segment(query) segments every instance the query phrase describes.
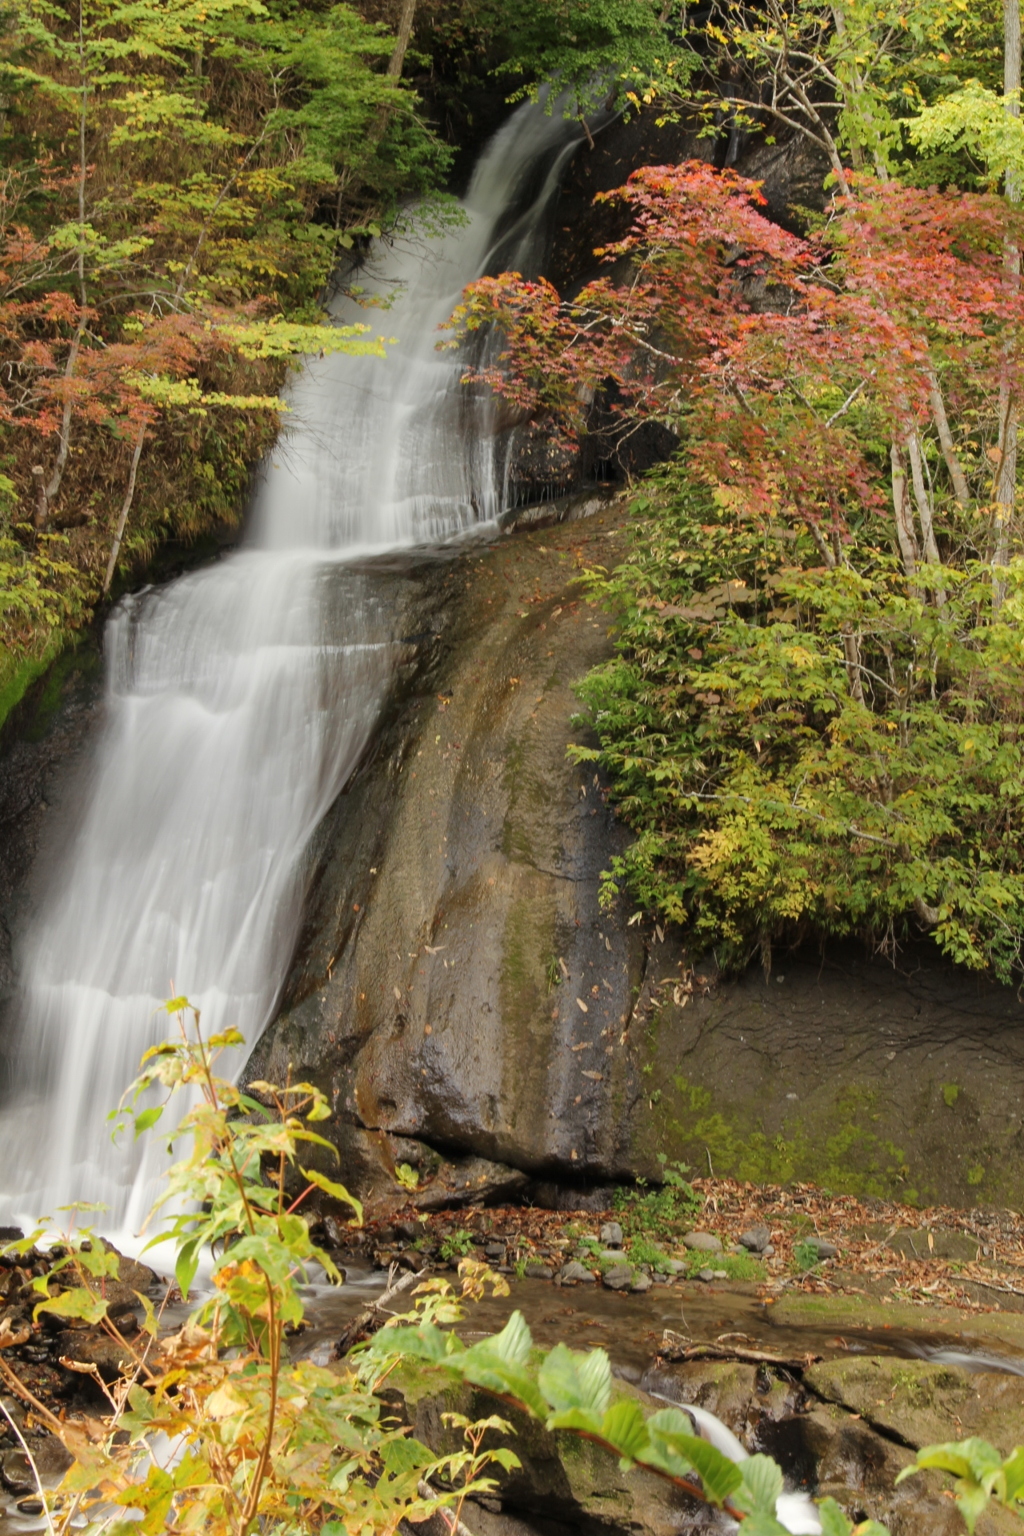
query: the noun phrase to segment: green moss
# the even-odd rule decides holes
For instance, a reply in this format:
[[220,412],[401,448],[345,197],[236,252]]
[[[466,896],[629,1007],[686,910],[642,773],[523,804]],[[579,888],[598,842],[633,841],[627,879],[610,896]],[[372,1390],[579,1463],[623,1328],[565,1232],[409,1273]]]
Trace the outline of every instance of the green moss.
[[902,1149],[878,1131],[877,1094],[872,1089],[851,1085],[838,1096],[828,1113],[807,1121],[795,1112],[787,1116],[781,1131],[771,1136],[737,1109],[715,1107],[712,1092],[679,1076],[674,1079],[675,1104],[666,1126],[667,1142],[675,1155],[709,1156],[716,1173],[758,1183],[786,1183],[805,1178],[840,1194],[906,1198],[909,1168]]
[[943,1100],[947,1107],[953,1108],[958,1100],[961,1091],[959,1087],[956,1083],[943,1084],[941,1089]]
[[66,637],[62,632],[57,631],[44,652],[38,657],[18,656],[5,647],[0,646],[0,728],[5,723],[10,713],[21,701],[32,684],[43,675],[62,650]]

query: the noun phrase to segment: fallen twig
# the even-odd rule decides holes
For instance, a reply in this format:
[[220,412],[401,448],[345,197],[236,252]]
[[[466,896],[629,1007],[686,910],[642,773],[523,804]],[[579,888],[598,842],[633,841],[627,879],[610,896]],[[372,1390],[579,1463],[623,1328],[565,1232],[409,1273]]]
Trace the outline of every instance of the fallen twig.
[[356,1343],[378,1331],[388,1320],[391,1315],[386,1309],[389,1302],[425,1277],[428,1272],[427,1267],[416,1272],[408,1271],[397,1280],[392,1279],[394,1266],[389,1274],[388,1284],[384,1292],[372,1303],[349,1322],[334,1347],[333,1358],[342,1359]]
[[703,1359],[722,1360],[734,1360],[744,1363],[771,1365],[790,1369],[801,1370],[821,1359],[820,1355],[809,1353],[798,1356],[783,1356],[773,1352],[735,1344],[711,1343],[694,1343],[685,1339],[669,1330],[664,1331],[659,1352],[662,1358],[671,1361],[690,1361]]
[[[440,1506],[435,1512],[452,1536],[475,1536],[462,1521],[456,1517],[455,1512]],[[434,1499],[438,1497],[438,1491],[431,1486],[425,1479],[421,1479],[417,1490],[421,1497],[429,1499]]]

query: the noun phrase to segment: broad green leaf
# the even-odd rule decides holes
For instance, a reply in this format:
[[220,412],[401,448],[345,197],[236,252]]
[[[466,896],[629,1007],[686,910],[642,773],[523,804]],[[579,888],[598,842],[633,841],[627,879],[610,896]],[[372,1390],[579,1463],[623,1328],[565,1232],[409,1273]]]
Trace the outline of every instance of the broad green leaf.
[[710,1502],[720,1505],[742,1486],[742,1475],[739,1467],[706,1441],[692,1433],[692,1422],[677,1409],[665,1409],[647,1419],[647,1429],[651,1444],[639,1459],[676,1477],[687,1477],[695,1470],[699,1475]]
[[505,1360],[487,1349],[488,1341],[484,1340],[451,1362],[467,1381],[522,1403],[535,1417],[544,1419],[547,1412],[547,1406],[532,1377],[523,1367],[514,1362]]
[[76,1287],[37,1304],[32,1314],[35,1319],[43,1310],[59,1317],[76,1318],[93,1325],[99,1323],[107,1314],[108,1302],[85,1287]]
[[558,1344],[544,1359],[538,1371],[538,1386],[549,1404],[557,1411],[579,1408],[601,1416],[607,1408],[611,1387],[610,1363],[604,1351],[596,1349],[585,1356],[577,1355],[563,1344]]
[[529,1359],[533,1343],[530,1331],[521,1312],[517,1309],[511,1315],[503,1329],[487,1341],[491,1351],[499,1357],[511,1363],[525,1365]]
[[978,1437],[972,1437],[961,1442],[948,1442],[927,1446],[918,1451],[916,1463],[904,1469],[896,1479],[897,1484],[921,1468],[942,1470],[960,1478],[971,1478],[978,1481],[1002,1469],[1002,1460],[995,1448],[988,1442]]
[[348,1204],[355,1213],[355,1225],[361,1225],[363,1221],[363,1207],[360,1201],[349,1193],[344,1186],[331,1180],[325,1175],[316,1170],[301,1169],[303,1176],[333,1198]]
[[146,1109],[135,1116],[134,1129],[135,1138],[152,1128],[161,1119],[163,1112],[163,1106],[155,1106]]
[[990,1500],[990,1491],[973,1479],[963,1478],[956,1481],[955,1501],[961,1512],[969,1532],[973,1533],[978,1520],[988,1507]]
[[624,1461],[633,1462],[649,1444],[649,1437],[643,1414],[636,1400],[622,1399],[608,1408],[601,1421],[601,1436],[614,1446]]
[[763,1510],[756,1510],[745,1519],[740,1528],[744,1536],[791,1536],[786,1526],[781,1523],[774,1514]]
[[394,1475],[425,1467],[433,1462],[434,1454],[421,1442],[411,1436],[402,1436],[389,1440],[383,1448],[382,1459],[386,1471]]
[[738,1507],[750,1512],[762,1512],[774,1515],[777,1500],[783,1489],[783,1476],[778,1464],[771,1458],[765,1455],[756,1455],[748,1458],[739,1465],[743,1485],[734,1497]]
[[839,1505],[831,1497],[819,1502],[818,1509],[822,1527],[822,1536],[851,1536],[853,1528],[851,1523]]
[[1021,1499],[1024,1494],[1024,1447],[1017,1447],[1002,1465],[1005,1479],[1005,1498],[1007,1503],[1012,1503]]
[[201,1239],[197,1237],[184,1243],[179,1250],[175,1264],[175,1277],[183,1299],[187,1299],[198,1268]]
[[399,1355],[426,1362],[448,1364],[451,1353],[449,1342],[452,1336],[444,1333],[433,1324],[425,1323],[417,1327],[401,1325],[387,1327],[373,1337],[362,1352],[371,1357],[392,1358]]
[[568,1408],[549,1415],[546,1420],[546,1427],[550,1430],[571,1430],[590,1436],[600,1437],[602,1433],[602,1419],[589,1410],[578,1408]]

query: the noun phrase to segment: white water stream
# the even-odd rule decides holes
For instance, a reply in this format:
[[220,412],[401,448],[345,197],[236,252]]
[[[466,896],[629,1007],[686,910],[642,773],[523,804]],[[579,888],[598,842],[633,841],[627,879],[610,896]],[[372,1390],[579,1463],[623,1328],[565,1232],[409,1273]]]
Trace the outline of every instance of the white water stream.
[[338,355],[310,362],[288,393],[291,416],[258,488],[243,548],[213,566],[124,602],[108,623],[106,715],[76,832],[20,957],[24,993],[14,1089],[0,1124],[0,1214],[30,1220],[74,1199],[105,1202],[104,1229],[126,1235],[137,1229],[152,1199],[160,1152],[112,1145],[104,1117],[133,1077],[143,1050],[167,1035],[166,997],[184,991],[202,1011],[206,1031],[234,1024],[253,1044],[272,1016],[295,945],[301,912],[306,844],[367,745],[391,678],[398,647],[371,576],[351,574],[341,605],[330,589],[340,563],[388,547],[442,542],[501,511],[503,470],[484,399],[461,388],[459,356],[436,350],[437,332],[469,280],[493,267],[527,269],[557,177],[576,135],[561,118],[530,106],[518,111],[485,150],[465,200],[467,224],[441,239],[378,252],[365,286],[401,296],[383,316],[338,303],[339,322],[370,321],[398,340],[385,360]]

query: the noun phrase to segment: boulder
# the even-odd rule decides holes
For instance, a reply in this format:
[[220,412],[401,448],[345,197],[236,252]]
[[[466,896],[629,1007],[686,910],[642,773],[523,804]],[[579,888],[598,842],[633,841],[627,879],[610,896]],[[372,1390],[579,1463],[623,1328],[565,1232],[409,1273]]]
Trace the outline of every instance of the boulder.
[[623,1245],[623,1231],[619,1222],[611,1221],[603,1224],[600,1229],[599,1240],[607,1249],[621,1249]]
[[56,1345],[58,1358],[67,1358],[76,1365],[95,1367],[105,1382],[113,1382],[130,1370],[134,1364],[131,1351],[100,1329],[85,1328],[65,1331],[57,1336]]
[[[381,591],[406,660],[382,716],[371,756],[328,813],[309,850],[310,881],[304,923],[280,1015],[264,1034],[246,1068],[247,1077],[284,1082],[288,1071],[322,1088],[335,1112],[319,1129],[339,1146],[346,1185],[361,1197],[409,1203],[394,1181],[392,1147],[407,1139],[522,1173],[447,1192],[445,1171],[411,1197],[420,1210],[450,1199],[505,1199],[525,1191],[526,1176],[573,1183],[573,1205],[599,1187],[659,1171],[654,1149],[638,1158],[633,1147],[644,1100],[640,1064],[622,1040],[646,966],[646,935],[600,905],[600,873],[629,842],[592,767],[568,762],[567,747],[593,738],[571,723],[579,708],[573,685],[613,651],[609,617],[579,596],[576,551],[615,559],[622,513],[606,506],[585,523],[502,539],[471,560],[397,557]],[[337,1178],[336,1164],[324,1154],[324,1171]]]
[[455,1208],[472,1203],[492,1203],[514,1199],[526,1189],[530,1179],[521,1170],[480,1157],[472,1157],[456,1162],[442,1162],[434,1179],[413,1197],[413,1204],[422,1211]]
[[595,1277],[592,1271],[577,1261],[571,1261],[563,1267],[559,1273],[558,1279],[561,1284],[594,1283]]
[[713,1253],[719,1253],[723,1252],[723,1246],[719,1238],[709,1233],[697,1231],[686,1233],[682,1240],[685,1247],[691,1251]]
[[805,1385],[820,1398],[857,1414],[884,1433],[916,1447],[978,1435],[989,1440],[1005,1455],[1024,1442],[1024,1377],[1000,1372],[969,1372],[960,1366],[937,1361],[901,1359],[889,1356],[864,1356],[815,1364],[805,1374]]
[[624,1291],[632,1288],[634,1277],[633,1269],[627,1264],[619,1264],[605,1271],[602,1276],[602,1284],[607,1288],[614,1291]]
[[748,1229],[741,1234],[738,1240],[743,1249],[753,1253],[763,1253],[771,1243],[771,1233],[768,1225],[758,1224]]

